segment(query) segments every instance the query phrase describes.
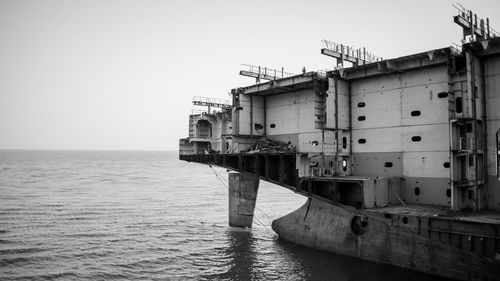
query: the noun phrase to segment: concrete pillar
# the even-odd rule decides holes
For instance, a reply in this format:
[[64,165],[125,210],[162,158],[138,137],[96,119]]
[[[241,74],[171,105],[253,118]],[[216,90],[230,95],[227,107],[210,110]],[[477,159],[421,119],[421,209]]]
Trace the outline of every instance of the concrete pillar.
[[256,201],[258,191],[259,181],[258,177],[243,173],[231,172],[233,173],[229,173],[229,225],[237,227],[251,227],[252,225],[253,217]]

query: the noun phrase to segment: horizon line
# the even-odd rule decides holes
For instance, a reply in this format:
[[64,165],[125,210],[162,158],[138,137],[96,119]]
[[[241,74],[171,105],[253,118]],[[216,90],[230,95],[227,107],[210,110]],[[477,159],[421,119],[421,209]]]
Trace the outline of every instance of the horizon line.
[[71,151],[92,152],[178,152],[178,150],[176,149],[68,149],[50,148],[52,149],[40,148],[0,148],[0,151],[62,151],[60,152],[67,151]]

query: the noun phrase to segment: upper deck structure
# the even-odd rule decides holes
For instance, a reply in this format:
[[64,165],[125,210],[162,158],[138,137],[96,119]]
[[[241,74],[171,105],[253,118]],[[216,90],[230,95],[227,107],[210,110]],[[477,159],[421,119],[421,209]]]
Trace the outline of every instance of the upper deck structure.
[[[232,106],[221,116],[209,121],[211,128],[220,127],[221,120],[230,120],[223,134],[205,138],[218,152],[181,153],[180,159],[218,165],[283,186],[310,198],[305,206],[273,223],[273,228],[281,237],[304,245],[455,278],[470,280],[500,278],[500,40],[486,23],[463,11],[453,19],[464,29],[464,36],[470,40],[460,48],[448,47],[390,59],[380,59],[360,49],[329,48],[321,50],[323,54],[337,59],[337,68],[326,73],[310,72],[285,77],[273,76],[266,82],[231,90]],[[191,138],[180,140],[185,147],[202,128],[190,122]],[[244,190],[256,191],[251,180],[240,178]],[[353,63],[351,67],[342,66],[346,61]],[[433,249],[442,249],[438,256]],[[451,272],[440,272],[444,267]]]

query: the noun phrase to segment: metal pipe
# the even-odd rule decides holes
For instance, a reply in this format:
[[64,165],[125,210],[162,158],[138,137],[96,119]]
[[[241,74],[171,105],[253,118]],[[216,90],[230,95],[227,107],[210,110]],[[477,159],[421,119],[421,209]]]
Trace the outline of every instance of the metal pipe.
[[253,95],[250,95],[250,134],[253,139]]
[[473,131],[474,147],[473,151],[474,159],[474,169],[475,173],[474,182],[474,192],[475,190],[474,197],[475,209],[479,209],[478,188],[478,148],[477,143],[478,145],[477,134],[478,136],[477,127],[477,122],[476,95],[475,70],[474,56],[473,56],[471,51],[468,51],[469,63],[471,78],[469,88],[470,86],[470,90],[472,102]]
[[484,58],[480,58],[481,85],[482,87],[481,91],[482,95],[482,102],[483,114],[482,118],[483,124],[483,172],[484,190],[486,197],[485,208],[487,208],[489,199],[488,186],[488,146],[487,138],[488,140],[487,119],[486,94],[485,67]]
[[336,168],[336,172],[338,172],[339,159],[338,156],[339,143],[338,134],[338,81],[337,77],[334,77],[335,87],[334,86],[335,102],[335,137],[336,145],[335,158]]

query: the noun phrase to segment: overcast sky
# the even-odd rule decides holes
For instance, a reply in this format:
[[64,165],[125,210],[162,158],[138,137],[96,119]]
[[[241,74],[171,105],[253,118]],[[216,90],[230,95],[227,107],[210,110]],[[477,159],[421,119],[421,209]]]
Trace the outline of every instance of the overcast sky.
[[[326,39],[367,49],[380,57],[391,58],[448,46],[461,40],[461,29],[451,21],[457,11],[451,6],[455,1],[422,0],[418,1],[259,1],[125,1],[90,1],[0,0],[0,149],[54,149],[177,150],[178,139],[187,136],[192,97],[196,95],[229,99],[228,92],[233,88],[254,84],[253,79],[239,76],[240,63],[282,68],[291,73],[299,73],[304,65],[309,70],[333,68],[334,60],[320,54],[321,40]],[[500,0],[476,1],[467,0],[460,3],[483,17],[489,17],[492,26],[500,31]]]

